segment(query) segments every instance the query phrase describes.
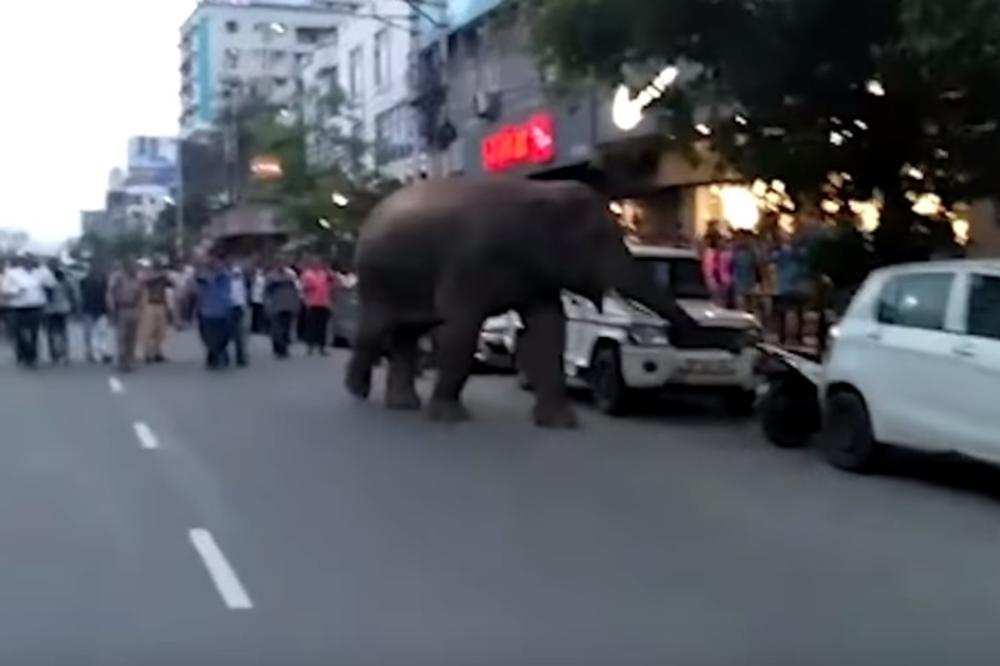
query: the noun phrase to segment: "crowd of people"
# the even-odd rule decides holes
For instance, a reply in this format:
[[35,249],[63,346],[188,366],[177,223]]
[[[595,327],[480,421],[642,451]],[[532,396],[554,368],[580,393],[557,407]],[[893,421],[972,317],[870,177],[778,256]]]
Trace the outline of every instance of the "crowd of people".
[[730,237],[722,234],[716,225],[711,225],[705,236],[701,252],[703,273],[714,300],[720,305],[755,313],[764,321],[771,324],[781,343],[803,343],[803,337],[806,306],[814,289],[809,277],[807,244],[787,233],[779,232],[773,240],[766,240],[748,231],[736,231]]
[[122,372],[131,372],[140,360],[150,365],[167,361],[163,347],[171,330],[195,326],[204,347],[206,369],[217,371],[249,364],[248,334],[269,335],[275,358],[287,359],[294,339],[304,343],[308,354],[326,355],[330,341],[330,321],[338,286],[347,279],[314,256],[296,264],[284,258],[259,261],[208,256],[182,268],[171,268],[161,261],[137,261],[129,259],[110,267],[94,261],[83,275],[75,277],[57,262],[44,263],[32,255],[21,255],[0,266],[0,304],[3,308],[3,322],[19,365],[33,369],[39,362],[43,332],[50,362],[57,365],[70,362],[68,322],[78,314],[83,328],[83,358],[90,363],[117,364]]

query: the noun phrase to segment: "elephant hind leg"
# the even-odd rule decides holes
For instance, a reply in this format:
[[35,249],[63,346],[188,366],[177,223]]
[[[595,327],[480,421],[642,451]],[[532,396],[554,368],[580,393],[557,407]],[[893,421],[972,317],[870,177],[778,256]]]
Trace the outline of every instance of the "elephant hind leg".
[[346,388],[352,395],[363,400],[369,397],[371,389],[371,380],[373,368],[385,352],[391,328],[388,319],[377,309],[363,307],[351,359],[348,365],[345,381]]
[[429,408],[430,419],[441,421],[461,421],[469,419],[469,414],[461,402],[461,394],[473,367],[474,355],[483,321],[482,317],[466,313],[450,319],[439,329],[436,339],[437,347],[438,376]]
[[386,404],[389,409],[402,410],[418,410],[423,405],[415,388],[415,383],[418,367],[418,343],[422,330],[412,326],[400,326],[393,332],[390,350],[390,359],[386,390]]
[[576,428],[577,418],[567,398],[563,365],[566,320],[561,301],[557,298],[552,301],[547,301],[521,313],[526,328],[519,342],[519,364],[534,387],[536,398],[534,410],[534,420],[538,426],[552,428]]

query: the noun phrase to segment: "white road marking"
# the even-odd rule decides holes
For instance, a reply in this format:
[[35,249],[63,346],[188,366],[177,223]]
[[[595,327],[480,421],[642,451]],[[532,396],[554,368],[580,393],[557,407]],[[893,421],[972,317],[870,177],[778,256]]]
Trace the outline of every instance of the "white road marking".
[[122,382],[116,377],[110,377],[108,381],[110,390],[112,394],[120,394],[124,393],[124,386]]
[[209,531],[205,529],[198,528],[189,530],[189,538],[201,558],[226,606],[231,610],[248,610],[253,608],[252,602],[243,586]]
[[143,449],[152,450],[159,448],[159,443],[154,433],[145,423],[139,422],[135,422],[133,425],[135,433]]

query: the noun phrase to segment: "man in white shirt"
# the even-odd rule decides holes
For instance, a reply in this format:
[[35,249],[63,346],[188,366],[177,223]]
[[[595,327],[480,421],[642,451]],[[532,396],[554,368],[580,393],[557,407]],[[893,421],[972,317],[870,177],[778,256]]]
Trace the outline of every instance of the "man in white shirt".
[[54,279],[49,271],[43,267],[30,255],[16,258],[4,274],[0,287],[11,310],[12,316],[17,362],[27,367],[35,367],[38,359],[38,336],[44,308],[47,302],[46,289],[54,286]]

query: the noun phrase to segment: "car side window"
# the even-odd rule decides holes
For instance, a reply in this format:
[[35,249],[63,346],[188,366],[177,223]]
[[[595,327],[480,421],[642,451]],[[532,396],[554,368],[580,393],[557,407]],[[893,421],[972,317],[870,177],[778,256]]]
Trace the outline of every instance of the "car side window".
[[975,274],[971,276],[967,325],[967,333],[973,336],[1000,340],[1000,277]]
[[927,273],[902,275],[891,279],[885,286],[879,300],[877,316],[880,323],[910,328],[929,330],[944,330],[954,275],[946,273]]

